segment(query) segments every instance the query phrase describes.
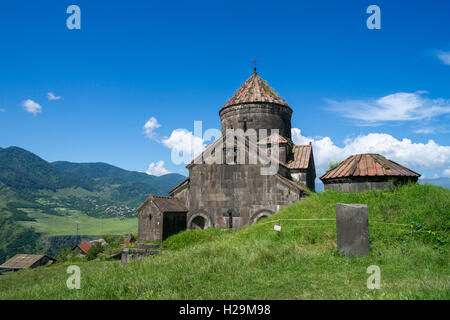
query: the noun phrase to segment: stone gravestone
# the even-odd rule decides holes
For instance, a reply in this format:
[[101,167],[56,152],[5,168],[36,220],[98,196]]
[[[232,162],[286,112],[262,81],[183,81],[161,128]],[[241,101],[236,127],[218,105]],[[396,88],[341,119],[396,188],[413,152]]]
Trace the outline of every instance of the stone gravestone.
[[369,243],[368,209],[367,205],[361,204],[350,204],[336,203],[336,217],[337,239],[337,249],[346,256],[353,257],[360,256],[368,254],[370,246]]

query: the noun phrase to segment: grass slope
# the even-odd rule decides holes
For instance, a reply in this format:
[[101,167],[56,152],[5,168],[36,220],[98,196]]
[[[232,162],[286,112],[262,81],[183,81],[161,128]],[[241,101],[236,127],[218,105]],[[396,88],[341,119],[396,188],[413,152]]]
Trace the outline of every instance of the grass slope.
[[[390,190],[352,194],[326,191],[291,205],[275,215],[239,231],[221,230],[185,231],[168,239],[163,245],[171,252],[122,266],[117,262],[105,262],[97,261],[81,264],[81,290],[66,289],[66,269],[69,264],[63,264],[15,273],[8,273],[0,276],[0,298],[5,299],[352,299],[450,299],[449,235],[450,191],[445,189],[428,185],[410,185]],[[343,258],[336,250],[336,237],[335,222],[326,220],[284,220],[289,219],[335,219],[335,206],[337,202],[348,203],[367,203],[369,207],[371,250],[368,256],[356,259]],[[369,265],[378,265],[381,270],[381,290],[369,290],[366,286],[368,275],[366,271]],[[279,239],[272,227],[277,219],[281,220],[282,234]],[[388,223],[395,223],[413,225],[413,233],[410,227]]]

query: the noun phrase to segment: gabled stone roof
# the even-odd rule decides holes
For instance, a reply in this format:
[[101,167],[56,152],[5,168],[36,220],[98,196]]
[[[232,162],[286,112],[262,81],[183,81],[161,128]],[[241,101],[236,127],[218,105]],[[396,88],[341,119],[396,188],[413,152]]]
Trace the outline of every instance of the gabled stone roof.
[[245,81],[243,85],[239,88],[232,98],[226,103],[222,109],[229,106],[246,103],[265,102],[274,103],[289,107],[285,100],[278,95],[268,84],[268,83],[259,76],[255,69],[255,71],[249,79]]
[[187,178],[180,183],[174,187],[168,192],[169,194],[169,195],[173,196],[173,193],[180,188],[186,185],[189,185],[190,179],[189,177]]
[[256,144],[261,145],[268,145],[273,143],[274,142],[278,142],[278,144],[287,144],[288,142],[288,140],[282,136],[278,134],[273,134],[263,139],[262,139]]
[[141,211],[148,202],[151,201],[155,204],[162,213],[167,212],[187,212],[188,210],[185,206],[182,201],[176,198],[164,196],[150,195],[141,205],[137,210],[138,212]]
[[280,180],[297,189],[303,192],[306,192],[306,190],[301,186],[295,182],[279,174],[274,175]]
[[[281,166],[288,168],[284,162],[279,161],[279,159],[272,156],[266,151],[268,150],[263,149],[256,144],[252,143],[245,135],[236,134],[236,137],[245,143],[246,153],[251,147],[250,151],[256,152],[257,157],[261,157],[257,161],[263,160],[263,162],[268,161],[277,163]],[[226,140],[222,135],[220,137],[208,145],[206,146],[205,150],[190,162],[186,167],[188,169],[195,164],[205,164],[204,157],[206,154],[210,154],[217,147],[221,149],[226,145]],[[218,143],[220,146],[218,147]]]

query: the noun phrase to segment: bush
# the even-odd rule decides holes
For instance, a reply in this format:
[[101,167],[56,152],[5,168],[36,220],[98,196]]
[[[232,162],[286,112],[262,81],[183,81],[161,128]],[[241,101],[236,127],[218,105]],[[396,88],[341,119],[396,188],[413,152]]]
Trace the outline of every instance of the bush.
[[98,255],[104,251],[104,247],[99,243],[95,243],[89,250],[86,256],[88,261],[96,259]]
[[114,236],[109,234],[106,234],[101,237],[109,244],[111,244],[116,241]]
[[64,262],[69,261],[71,256],[72,256],[72,252],[70,248],[61,248],[58,252],[56,256],[57,261],[60,262]]

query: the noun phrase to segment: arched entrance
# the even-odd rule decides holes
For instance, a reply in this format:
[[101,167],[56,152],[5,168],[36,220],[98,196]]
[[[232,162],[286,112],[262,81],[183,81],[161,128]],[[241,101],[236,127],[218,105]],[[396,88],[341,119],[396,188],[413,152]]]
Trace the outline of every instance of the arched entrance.
[[207,229],[211,227],[212,226],[211,222],[209,218],[206,214],[202,213],[197,213],[193,215],[192,215],[188,222],[188,228],[191,229]]
[[196,216],[193,220],[192,218],[191,227],[191,229],[205,229],[206,221],[204,217],[200,216]]
[[253,215],[250,221],[251,224],[255,223],[265,218],[269,217],[274,214],[273,213],[272,211],[267,209],[262,209],[264,210],[260,210]]
[[270,216],[268,215],[263,215],[259,217],[258,217],[256,221],[254,222],[258,222]]

